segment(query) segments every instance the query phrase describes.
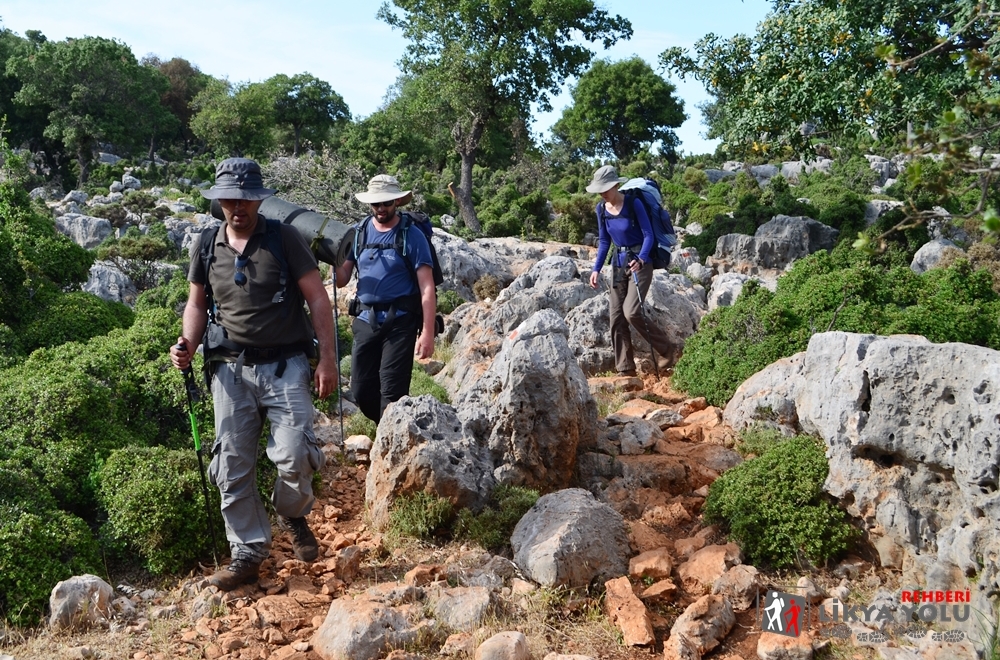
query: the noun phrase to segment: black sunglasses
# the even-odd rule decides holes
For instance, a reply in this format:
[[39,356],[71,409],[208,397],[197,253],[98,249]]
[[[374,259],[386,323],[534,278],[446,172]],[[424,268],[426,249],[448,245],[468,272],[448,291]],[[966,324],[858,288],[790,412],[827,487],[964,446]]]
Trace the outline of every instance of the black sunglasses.
[[234,281],[236,285],[241,287],[247,284],[248,280],[247,275],[243,272],[249,262],[249,257],[243,256],[237,256],[235,259],[235,268]]
[[395,204],[395,200],[392,200],[384,202],[376,202],[369,204],[374,208],[386,207],[390,207]]

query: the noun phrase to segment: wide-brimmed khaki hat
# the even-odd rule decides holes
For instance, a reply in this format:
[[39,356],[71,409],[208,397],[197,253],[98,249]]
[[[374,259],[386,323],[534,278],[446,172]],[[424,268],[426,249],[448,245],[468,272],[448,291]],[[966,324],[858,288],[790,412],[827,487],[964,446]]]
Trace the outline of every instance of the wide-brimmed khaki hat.
[[355,197],[362,202],[368,204],[398,200],[399,205],[408,203],[412,198],[412,194],[410,190],[402,191],[398,181],[395,177],[388,175],[382,174],[374,177],[368,182],[367,192],[356,193]]
[[203,197],[210,199],[219,199],[262,200],[274,194],[277,190],[264,187],[260,166],[254,160],[243,158],[229,158],[219,163],[216,169],[216,178],[215,185],[208,189],[200,191]]
[[592,193],[602,193],[628,180],[626,177],[619,177],[615,168],[610,165],[605,165],[598,169],[594,174],[590,183],[586,187],[586,191]]

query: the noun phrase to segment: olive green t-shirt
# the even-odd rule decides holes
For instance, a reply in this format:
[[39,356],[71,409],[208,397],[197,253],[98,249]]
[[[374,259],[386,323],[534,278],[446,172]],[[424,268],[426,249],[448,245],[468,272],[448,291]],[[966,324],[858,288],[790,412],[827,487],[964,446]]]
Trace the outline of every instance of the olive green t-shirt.
[[[263,241],[266,234],[266,220],[259,214],[257,225],[244,250],[248,261],[242,272],[248,277],[245,285],[239,287],[235,281],[235,261],[240,254],[228,243],[225,222],[220,226],[215,238],[214,259],[208,272],[216,308],[216,320],[225,328],[230,339],[241,345],[258,348],[267,348],[312,342],[313,332],[297,282],[304,275],[318,267],[318,262],[298,230],[289,225],[281,224],[282,245],[289,272],[284,302],[273,302],[275,296],[282,288],[280,282],[280,264]],[[192,256],[188,276],[189,282],[205,285],[205,272],[201,251],[197,250]]]

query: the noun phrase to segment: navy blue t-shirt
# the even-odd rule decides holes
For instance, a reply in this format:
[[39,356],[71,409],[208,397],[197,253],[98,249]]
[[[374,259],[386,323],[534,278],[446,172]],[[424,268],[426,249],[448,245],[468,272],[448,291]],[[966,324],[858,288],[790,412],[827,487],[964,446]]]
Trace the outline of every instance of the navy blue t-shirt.
[[[375,228],[375,221],[368,221],[364,236],[359,237],[357,261],[358,277],[357,294],[362,303],[369,306],[380,303],[388,303],[398,298],[419,293],[419,289],[404,257],[393,248],[402,223],[398,222],[390,231],[382,232]],[[432,260],[429,243],[422,230],[411,224],[408,228],[405,240],[405,251],[416,270],[424,265],[431,266]],[[361,250],[365,244],[387,244],[385,249],[372,248]],[[366,309],[357,317],[368,322],[368,314]],[[378,323],[384,322],[386,312],[379,312]],[[347,261],[355,260],[352,252]],[[405,312],[398,310],[397,315]]]

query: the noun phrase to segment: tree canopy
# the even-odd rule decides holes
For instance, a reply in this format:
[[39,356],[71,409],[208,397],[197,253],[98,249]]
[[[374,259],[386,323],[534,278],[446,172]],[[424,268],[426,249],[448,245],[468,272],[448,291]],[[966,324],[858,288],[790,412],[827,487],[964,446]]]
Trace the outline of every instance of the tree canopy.
[[10,58],[7,70],[21,81],[22,86],[15,96],[17,102],[28,106],[41,105],[50,108],[44,136],[60,142],[75,156],[80,168],[79,179],[81,184],[86,181],[93,152],[100,142],[113,143],[125,150],[135,149],[158,132],[167,130],[174,118],[160,102],[160,96],[168,89],[169,81],[155,68],[141,66],[127,46],[115,40],[98,37],[85,37],[57,42],[44,41],[34,51]]
[[452,120],[451,133],[461,161],[460,184],[455,193],[464,223],[474,232],[482,231],[472,200],[472,172],[486,129],[495,121],[519,131],[528,123],[533,102],[545,111],[550,108],[549,96],[556,94],[566,77],[578,75],[590,62],[594,53],[577,42],[579,37],[589,42],[602,41],[607,48],[621,38],[630,38],[632,30],[629,21],[598,8],[592,0],[503,0],[447,2],[440,0],[394,0],[383,4],[377,16],[399,29],[410,42],[400,63],[403,73],[422,77],[432,98]]
[[192,108],[196,111],[191,121],[191,129],[195,136],[206,143],[212,151],[222,156],[239,156],[264,157],[274,147],[274,91],[262,83],[242,83],[235,86],[224,80],[212,79],[205,88],[192,100]]
[[293,155],[298,156],[301,138],[305,135],[315,144],[324,140],[328,131],[335,125],[344,123],[350,119],[348,107],[342,97],[333,90],[329,83],[307,73],[302,73],[291,77],[279,74],[269,79],[266,83],[272,86],[275,97],[275,120],[277,124],[289,126],[293,132]]
[[672,152],[679,139],[671,129],[680,126],[686,118],[683,109],[683,102],[675,97],[675,86],[663,79],[640,57],[633,58],[613,63],[606,60],[597,60],[579,79],[572,91],[573,105],[565,110],[562,117],[553,127],[553,133],[587,156],[612,156],[620,160],[627,160],[635,156],[644,148],[657,141],[662,143],[661,152]]
[[[961,0],[862,0],[847,3],[830,0],[773,0],[773,9],[753,36],[738,35],[727,40],[710,33],[696,43],[693,55],[678,47],[662,52],[661,63],[682,77],[690,75],[705,84],[714,99],[707,109],[710,137],[722,138],[729,149],[760,154],[782,144],[805,149],[811,130],[799,130],[811,123],[822,135],[845,134],[849,139],[872,135],[878,138],[902,134],[908,122],[918,124],[937,118],[942,108],[948,108],[981,84],[967,74],[967,61],[958,54],[991,38],[988,20],[971,21],[976,4]],[[910,63],[900,75],[893,75],[888,53]]]

